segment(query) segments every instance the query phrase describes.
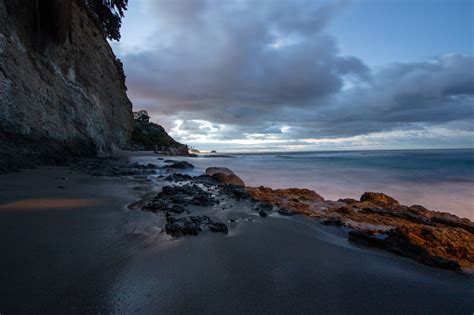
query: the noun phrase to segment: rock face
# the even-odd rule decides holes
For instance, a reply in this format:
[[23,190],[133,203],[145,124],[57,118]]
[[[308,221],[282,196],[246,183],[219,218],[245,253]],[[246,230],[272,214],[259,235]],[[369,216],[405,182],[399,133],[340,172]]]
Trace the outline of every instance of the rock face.
[[[99,28],[86,10],[75,1],[69,0],[60,1],[0,0],[0,154],[6,159],[16,159],[22,157],[76,154],[89,155],[97,152],[106,154],[120,148],[128,147],[133,126],[132,106],[126,94],[125,78],[121,63],[115,56],[110,46],[103,36]],[[67,8],[70,14],[64,17],[58,13],[51,15],[53,26],[57,28],[68,26],[60,43],[56,37],[38,43],[39,33],[35,33],[35,2],[41,6],[57,6],[61,9]]]
[[207,168],[205,174],[212,177],[214,179],[218,181],[219,183],[223,184],[227,184],[237,186],[245,186],[245,185],[242,179],[235,174],[230,169],[223,167],[209,167],[211,168]]

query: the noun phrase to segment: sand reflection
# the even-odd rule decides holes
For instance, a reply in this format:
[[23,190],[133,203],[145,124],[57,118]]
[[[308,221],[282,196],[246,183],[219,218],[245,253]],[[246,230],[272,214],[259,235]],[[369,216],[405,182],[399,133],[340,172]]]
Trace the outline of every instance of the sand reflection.
[[90,207],[97,205],[101,203],[101,201],[96,199],[70,199],[51,198],[47,199],[26,199],[15,201],[8,203],[4,204],[0,204],[0,210],[9,210],[13,209],[18,210],[43,209],[52,209]]

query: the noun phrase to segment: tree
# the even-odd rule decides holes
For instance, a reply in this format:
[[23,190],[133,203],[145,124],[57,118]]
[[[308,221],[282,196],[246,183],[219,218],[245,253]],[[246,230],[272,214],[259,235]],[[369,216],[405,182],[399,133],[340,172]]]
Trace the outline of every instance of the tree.
[[128,4],[128,0],[82,0],[87,8],[93,15],[96,19],[103,31],[107,38],[119,41],[121,36],[120,31],[122,21],[121,21],[124,16],[124,11],[127,10]]

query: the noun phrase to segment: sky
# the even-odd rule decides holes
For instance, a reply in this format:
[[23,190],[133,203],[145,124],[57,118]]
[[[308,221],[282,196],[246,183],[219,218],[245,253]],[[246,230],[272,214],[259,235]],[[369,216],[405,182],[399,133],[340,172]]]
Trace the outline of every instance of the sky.
[[111,45],[124,64],[128,94],[134,105],[134,110],[144,109],[177,140],[202,150],[233,151],[279,151],[442,148],[474,147],[474,1],[469,0],[170,0],[132,0],[123,22],[121,40]]

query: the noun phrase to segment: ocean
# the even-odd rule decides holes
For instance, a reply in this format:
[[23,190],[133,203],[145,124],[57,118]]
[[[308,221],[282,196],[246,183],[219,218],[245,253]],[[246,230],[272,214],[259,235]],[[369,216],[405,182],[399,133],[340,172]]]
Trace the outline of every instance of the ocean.
[[306,188],[314,190],[327,199],[336,200],[340,198],[358,198],[366,191],[384,192],[406,205],[419,204],[432,210],[448,212],[474,220],[474,149],[450,149],[448,150],[408,150],[297,152],[245,154],[233,154],[228,157],[202,157],[185,159],[197,166],[193,173],[200,174],[209,166],[224,166],[233,170],[249,187],[262,185],[274,188],[287,188],[291,187]]

